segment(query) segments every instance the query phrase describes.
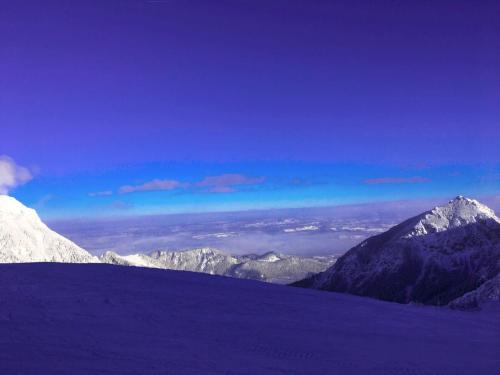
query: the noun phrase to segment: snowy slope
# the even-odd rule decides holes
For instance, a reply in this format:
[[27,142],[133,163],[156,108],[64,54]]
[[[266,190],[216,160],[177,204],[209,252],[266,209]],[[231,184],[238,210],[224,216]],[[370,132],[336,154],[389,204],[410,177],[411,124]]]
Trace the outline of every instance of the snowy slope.
[[438,308],[395,304],[343,294],[329,293],[257,282],[191,273],[132,267],[119,267],[102,264],[46,264],[0,264],[0,374],[37,375],[91,375],[95,374],[120,375],[266,375],[289,374],[293,375],[358,374],[385,375],[443,375],[498,374],[500,370],[498,351],[500,327],[499,311],[464,312]]
[[491,303],[500,304],[500,274],[495,277],[489,280],[482,284],[479,288],[464,295],[450,302],[450,307],[457,309],[478,309],[488,305]]
[[371,237],[350,250],[333,266],[323,273],[297,283],[295,285],[326,290],[345,292],[399,302],[417,302],[441,305],[445,304],[476,288],[500,272],[500,221],[491,209],[474,200],[459,196],[447,204],[410,219],[379,235]]
[[156,251],[149,254],[136,254],[123,256],[109,251],[100,256],[101,262],[118,265],[145,267],[200,272],[216,275],[220,275],[278,283],[286,284],[325,270],[334,263],[335,257],[302,257],[280,254],[272,252],[261,255],[247,255],[239,256],[231,255],[215,249],[207,248],[201,248],[182,251]]
[[15,199],[4,195],[0,195],[0,263],[35,262],[70,262],[75,263],[98,262],[98,259],[76,245],[72,242],[49,229],[40,219],[34,210],[26,207]]

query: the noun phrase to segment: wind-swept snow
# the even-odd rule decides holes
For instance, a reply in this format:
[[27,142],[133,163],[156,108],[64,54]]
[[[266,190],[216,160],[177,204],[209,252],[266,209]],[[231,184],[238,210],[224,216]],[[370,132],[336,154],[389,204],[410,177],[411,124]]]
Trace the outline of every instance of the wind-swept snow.
[[72,242],[49,229],[40,219],[34,210],[26,207],[14,198],[4,195],[0,195],[0,263],[35,262],[68,262],[77,263],[98,262],[98,259],[87,252]]
[[102,264],[46,264],[0,264],[0,374],[39,375],[87,375],[91,374],[142,375],[265,375],[290,374],[294,375],[359,374],[382,375],[467,375],[476,374],[495,375],[500,373],[498,350],[500,328],[499,311],[464,312],[441,308],[394,304],[355,296],[310,290],[194,273],[132,267],[120,267]]

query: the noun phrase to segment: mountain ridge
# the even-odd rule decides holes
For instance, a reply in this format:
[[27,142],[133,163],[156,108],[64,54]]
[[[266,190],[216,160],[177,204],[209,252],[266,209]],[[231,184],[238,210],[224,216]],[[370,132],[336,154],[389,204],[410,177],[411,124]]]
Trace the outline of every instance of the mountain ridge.
[[53,231],[42,222],[35,210],[25,206],[14,198],[6,195],[0,195],[0,263],[39,262],[51,262],[92,263],[99,262],[98,259],[68,239]]
[[500,270],[500,221],[493,211],[475,200],[459,196],[446,204],[404,221],[381,234],[369,238],[351,249],[338,260],[334,265],[324,272],[298,282],[291,285],[324,290],[343,292],[403,303],[413,302],[438,305],[444,305],[461,296],[477,288],[483,283],[499,274]]
[[178,251],[153,251],[148,254],[141,253],[128,255],[120,255],[110,251],[103,253],[99,258],[101,262],[111,264],[129,266],[146,267],[197,272],[277,283],[286,284],[328,268],[335,260],[335,256],[323,257],[302,257],[271,252],[260,255],[252,254],[234,255],[212,248],[200,248]]

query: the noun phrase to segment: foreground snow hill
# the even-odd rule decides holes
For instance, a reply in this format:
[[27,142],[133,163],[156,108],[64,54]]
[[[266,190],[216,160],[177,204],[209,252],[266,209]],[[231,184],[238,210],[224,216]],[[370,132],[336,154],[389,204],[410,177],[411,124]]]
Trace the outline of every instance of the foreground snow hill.
[[5,195],[0,195],[0,263],[37,262],[64,262],[79,263],[98,262],[98,259],[67,239],[61,236],[47,227],[40,219],[37,214],[33,209],[28,208],[13,198]]
[[228,254],[219,250],[207,248],[180,251],[156,251],[146,254],[119,255],[110,251],[99,256],[100,262],[118,265],[146,267],[190,271],[270,282],[284,284],[290,283],[319,272],[323,271],[333,264],[336,260],[335,256],[315,257],[302,257],[269,252],[262,255],[244,255],[240,256]]
[[330,268],[324,272],[296,283],[295,285],[324,290],[344,292],[404,303],[411,302],[440,305],[444,305],[477,288],[500,273],[500,220],[492,210],[477,201],[459,196],[444,206],[438,207],[406,221],[379,235],[371,237],[350,250]]
[[330,293],[196,273],[96,264],[37,263],[0,265],[0,374],[37,375],[41,374],[62,375],[98,374],[247,375],[287,374],[298,375],[334,374],[351,375],[368,374],[379,375],[402,374],[423,375],[500,374],[498,351],[500,327],[499,310],[492,308],[476,312],[465,312],[448,309],[397,304],[344,294]]

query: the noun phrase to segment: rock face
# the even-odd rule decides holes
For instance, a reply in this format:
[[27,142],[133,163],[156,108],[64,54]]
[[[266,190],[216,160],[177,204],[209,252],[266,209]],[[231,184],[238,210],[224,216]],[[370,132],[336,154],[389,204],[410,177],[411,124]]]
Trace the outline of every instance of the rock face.
[[33,209],[28,208],[12,197],[0,195],[0,263],[50,262],[79,263],[88,263],[99,262],[98,259],[69,240],[65,238],[48,228],[41,220]]
[[248,279],[285,284],[301,279],[315,273],[323,271],[334,263],[335,257],[316,257],[310,258],[287,255],[271,252],[261,255],[247,255],[239,256],[231,255],[215,249],[206,248],[181,251],[155,251],[149,254],[136,254],[123,256],[109,251],[100,256],[100,262],[120,265],[146,267],[190,271]]
[[294,285],[332,291],[344,292],[403,303],[413,302],[438,305],[444,305],[473,290],[500,273],[500,221],[493,211],[477,201],[459,196],[444,206],[438,207],[408,220],[379,235],[371,237],[350,250],[325,272],[295,283]]

